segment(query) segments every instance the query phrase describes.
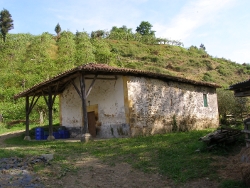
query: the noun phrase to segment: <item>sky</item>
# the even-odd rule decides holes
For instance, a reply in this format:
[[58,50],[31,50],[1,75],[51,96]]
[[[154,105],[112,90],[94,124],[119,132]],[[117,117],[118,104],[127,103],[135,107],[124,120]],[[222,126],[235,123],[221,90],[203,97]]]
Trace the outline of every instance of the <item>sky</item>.
[[79,31],[85,31],[89,33],[96,30],[100,30],[110,31],[113,26],[122,27],[123,25],[132,28],[133,33],[142,21],[147,21],[153,25],[152,30],[156,31],[155,34],[158,37],[181,41],[186,49],[192,45],[199,47],[200,45],[204,43],[207,53],[214,57],[225,58],[240,64],[245,63],[250,63],[250,0],[0,0],[0,10],[7,9],[10,13],[14,22],[14,28],[8,33],[29,33],[35,35],[39,35],[45,32],[56,34],[54,30],[58,22],[63,30],[74,32]]

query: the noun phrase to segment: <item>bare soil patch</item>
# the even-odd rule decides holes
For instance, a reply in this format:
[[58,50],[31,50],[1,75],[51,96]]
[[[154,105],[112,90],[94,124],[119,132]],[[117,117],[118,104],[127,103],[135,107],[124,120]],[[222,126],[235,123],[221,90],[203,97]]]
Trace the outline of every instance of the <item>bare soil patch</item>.
[[50,176],[43,176],[42,178],[44,182],[46,187],[63,187],[68,188],[83,187],[89,188],[96,187],[110,188],[110,187],[133,188],[139,188],[143,187],[150,188],[160,187],[169,188],[179,188],[183,187],[192,188],[199,187],[210,188],[214,188],[218,187],[218,183],[210,180],[206,178],[197,180],[180,185],[178,185],[166,176],[163,176],[157,173],[155,174],[142,172],[133,168],[127,163],[119,163],[111,165],[106,164],[101,161],[100,160],[86,155],[81,157],[82,158],[72,163],[77,169],[75,172],[68,172],[65,176],[61,177],[58,173],[57,167],[53,166],[46,169],[45,170],[47,174],[50,174]]

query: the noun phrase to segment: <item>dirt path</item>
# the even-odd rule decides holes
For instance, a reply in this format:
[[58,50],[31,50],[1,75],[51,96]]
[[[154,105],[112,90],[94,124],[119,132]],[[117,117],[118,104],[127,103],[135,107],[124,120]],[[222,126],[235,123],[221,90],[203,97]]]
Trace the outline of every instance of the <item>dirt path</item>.
[[4,142],[4,140],[8,138],[17,136],[22,134],[23,133],[25,132],[22,130],[20,131],[16,131],[9,133],[0,134],[0,148],[4,148],[6,145]]
[[52,166],[47,169],[47,174],[50,174],[50,177],[46,176],[42,177],[45,187],[50,188],[58,187],[71,188],[76,188],[80,187],[91,188],[95,187],[108,188],[118,187],[125,188],[185,188],[217,188],[219,183],[210,180],[206,178],[197,180],[181,185],[177,185],[170,179],[166,176],[163,176],[157,173],[156,174],[144,173],[138,170],[132,168],[129,164],[125,163],[119,163],[111,165],[104,164],[101,160],[85,155],[87,156],[81,156],[78,160],[72,159],[72,165],[77,169],[74,173],[73,171],[67,172],[65,176],[57,173],[59,172],[55,166]]

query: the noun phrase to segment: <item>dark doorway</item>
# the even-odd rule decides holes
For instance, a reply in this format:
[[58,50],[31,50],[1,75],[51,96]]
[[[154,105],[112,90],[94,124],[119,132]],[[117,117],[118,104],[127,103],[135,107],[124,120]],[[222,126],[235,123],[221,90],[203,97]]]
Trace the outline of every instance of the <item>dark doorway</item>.
[[91,135],[91,136],[95,138],[96,136],[96,125],[95,112],[93,111],[89,112],[88,113],[88,128],[89,132]]

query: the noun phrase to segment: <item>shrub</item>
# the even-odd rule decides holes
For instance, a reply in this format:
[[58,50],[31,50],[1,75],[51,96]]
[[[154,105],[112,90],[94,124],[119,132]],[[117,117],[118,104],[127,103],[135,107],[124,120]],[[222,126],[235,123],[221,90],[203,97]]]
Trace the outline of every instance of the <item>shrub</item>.
[[212,82],[214,82],[214,79],[210,73],[206,72],[203,77],[203,79],[202,77],[203,81]]
[[213,70],[212,62],[210,60],[206,60],[206,59],[202,61],[206,66],[206,68],[209,72],[209,70]]
[[218,69],[218,73],[219,73],[224,76],[225,76],[229,75],[229,71],[225,68],[223,66],[219,66]]

